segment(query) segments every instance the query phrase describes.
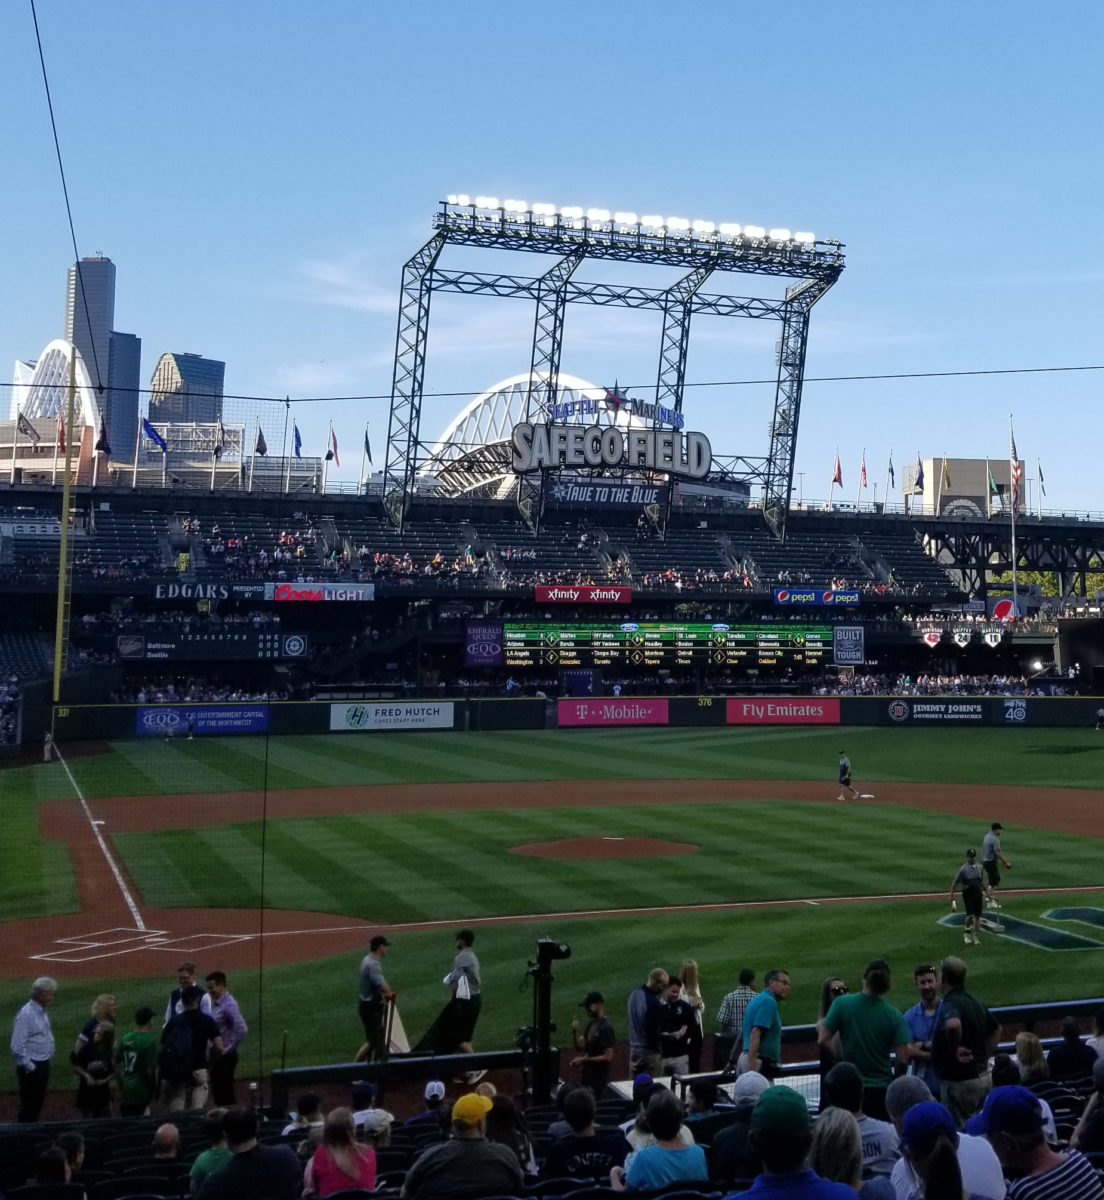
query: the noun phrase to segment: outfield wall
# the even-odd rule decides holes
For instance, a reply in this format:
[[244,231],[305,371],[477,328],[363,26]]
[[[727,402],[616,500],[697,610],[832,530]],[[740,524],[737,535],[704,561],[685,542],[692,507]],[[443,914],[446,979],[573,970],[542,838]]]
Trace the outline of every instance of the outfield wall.
[[[845,726],[1006,726],[1091,727],[1102,699],[1090,697],[960,697],[743,696],[601,697],[565,698],[555,702],[556,724],[562,728],[654,726],[840,725]],[[53,734],[58,741],[187,736],[190,717],[193,736],[264,734],[362,734],[410,731],[543,729],[546,725],[547,702],[539,699],[455,699],[401,700],[58,706],[53,711]]]

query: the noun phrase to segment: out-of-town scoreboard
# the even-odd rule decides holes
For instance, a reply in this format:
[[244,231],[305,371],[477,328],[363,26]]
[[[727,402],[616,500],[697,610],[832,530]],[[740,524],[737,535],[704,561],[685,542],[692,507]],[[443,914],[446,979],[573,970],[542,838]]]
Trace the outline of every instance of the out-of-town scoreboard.
[[521,624],[508,622],[503,625],[503,647],[506,667],[644,667],[670,669],[681,666],[815,665],[832,658],[833,630],[830,624],[784,624],[666,623],[658,622]]

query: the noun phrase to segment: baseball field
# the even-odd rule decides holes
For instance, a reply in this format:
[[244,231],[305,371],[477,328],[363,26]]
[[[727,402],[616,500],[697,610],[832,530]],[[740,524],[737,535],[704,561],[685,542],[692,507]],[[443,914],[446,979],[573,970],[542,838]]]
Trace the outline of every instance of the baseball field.
[[[621,1037],[625,996],[657,964],[674,971],[686,956],[698,960],[709,1018],[742,967],[787,966],[795,982],[783,1016],[791,1024],[813,1021],[820,984],[831,973],[858,987],[866,960],[885,955],[897,973],[892,1000],[910,1004],[912,967],[965,950],[973,989],[991,1005],[1095,996],[1104,989],[1104,735],[1089,729],[662,729],[207,738],[60,745],[63,761],[0,770],[0,1007],[10,1021],[34,977],[48,973],[60,982],[52,1017],[60,1048],[69,1046],[99,991],[116,992],[123,1021],[139,1003],[161,1008],[181,958],[226,971],[251,1028],[240,1073],[350,1058],[361,1040],[356,1013],[356,970],[371,933],[383,930],[393,941],[384,965],[412,1041],[426,1029],[443,1002],[456,928],[472,926],[483,969],[485,1002],[475,1046],[506,1049],[532,1013],[525,968],[541,935],[569,943],[572,957],[555,965],[554,1016],[564,1030],[586,990],[602,990]],[[1004,931],[966,948],[946,893],[968,845],[977,847],[993,819],[1005,825]],[[851,758],[862,800],[837,802],[836,758],[842,744]]]

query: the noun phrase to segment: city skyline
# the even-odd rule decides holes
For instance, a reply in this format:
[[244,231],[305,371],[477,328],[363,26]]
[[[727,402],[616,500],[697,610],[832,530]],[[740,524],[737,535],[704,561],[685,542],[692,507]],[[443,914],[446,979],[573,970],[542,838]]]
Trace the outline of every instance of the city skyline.
[[[1098,372],[817,382],[823,377],[1094,366],[1101,356],[1096,227],[1102,168],[1090,153],[1101,112],[1088,50],[1104,27],[1104,14],[1083,8],[1054,10],[1041,28],[1027,12],[968,10],[940,2],[920,12],[875,13],[856,3],[757,12],[692,1],[678,15],[649,3],[607,13],[620,45],[615,60],[582,32],[600,18],[569,0],[551,28],[534,11],[470,23],[441,3],[412,14],[337,2],[322,14],[172,2],[158,12],[112,3],[92,14],[70,0],[61,0],[39,15],[81,253],[102,245],[123,277],[117,322],[159,349],[186,345],[232,365],[226,393],[276,397],[389,396],[401,265],[427,240],[436,204],[452,191],[812,230],[846,243],[848,268],[812,318],[796,469],[805,498],[827,498],[837,443],[849,500],[864,450],[872,481],[917,456],[1006,457],[1009,412],[1029,480],[1042,460],[1051,508],[1104,509],[1095,484]],[[14,287],[0,297],[0,350],[9,364],[47,342],[51,278],[72,261],[29,14],[11,7],[0,18],[12,59],[0,92],[20,114],[11,147],[26,185],[8,199],[19,238],[9,254]],[[470,397],[527,367],[533,315],[525,305],[448,296],[433,305],[422,435],[431,442]],[[762,454],[772,395],[771,379],[777,326],[759,321],[724,330],[708,319],[694,322],[685,407],[720,452]],[[569,314],[562,369],[604,385],[618,378],[643,399],[654,382],[659,329],[636,313]],[[347,442],[370,421],[378,467],[383,457],[388,400],[375,399],[299,407],[304,444],[321,451],[330,419]],[[536,55],[554,65],[547,94],[517,86],[517,69]],[[103,47],[94,104],[87,103],[78,66],[89,43]],[[202,53],[212,68],[203,89],[184,67]],[[257,20],[267,27],[264,61],[250,52]],[[1083,432],[1073,440],[1054,413],[1066,414]],[[127,139],[102,139],[100,129],[126,126]]]

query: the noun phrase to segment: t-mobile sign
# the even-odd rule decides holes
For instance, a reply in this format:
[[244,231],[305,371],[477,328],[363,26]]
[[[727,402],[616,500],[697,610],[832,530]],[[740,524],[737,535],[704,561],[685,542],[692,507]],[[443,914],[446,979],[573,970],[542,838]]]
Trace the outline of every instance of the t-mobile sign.
[[651,698],[589,698],[585,699],[560,699],[558,706],[558,725],[563,726],[662,725],[668,724],[668,700]]
[[501,622],[468,622],[466,626],[465,639],[464,665],[468,667],[497,667],[503,665],[503,627]]

